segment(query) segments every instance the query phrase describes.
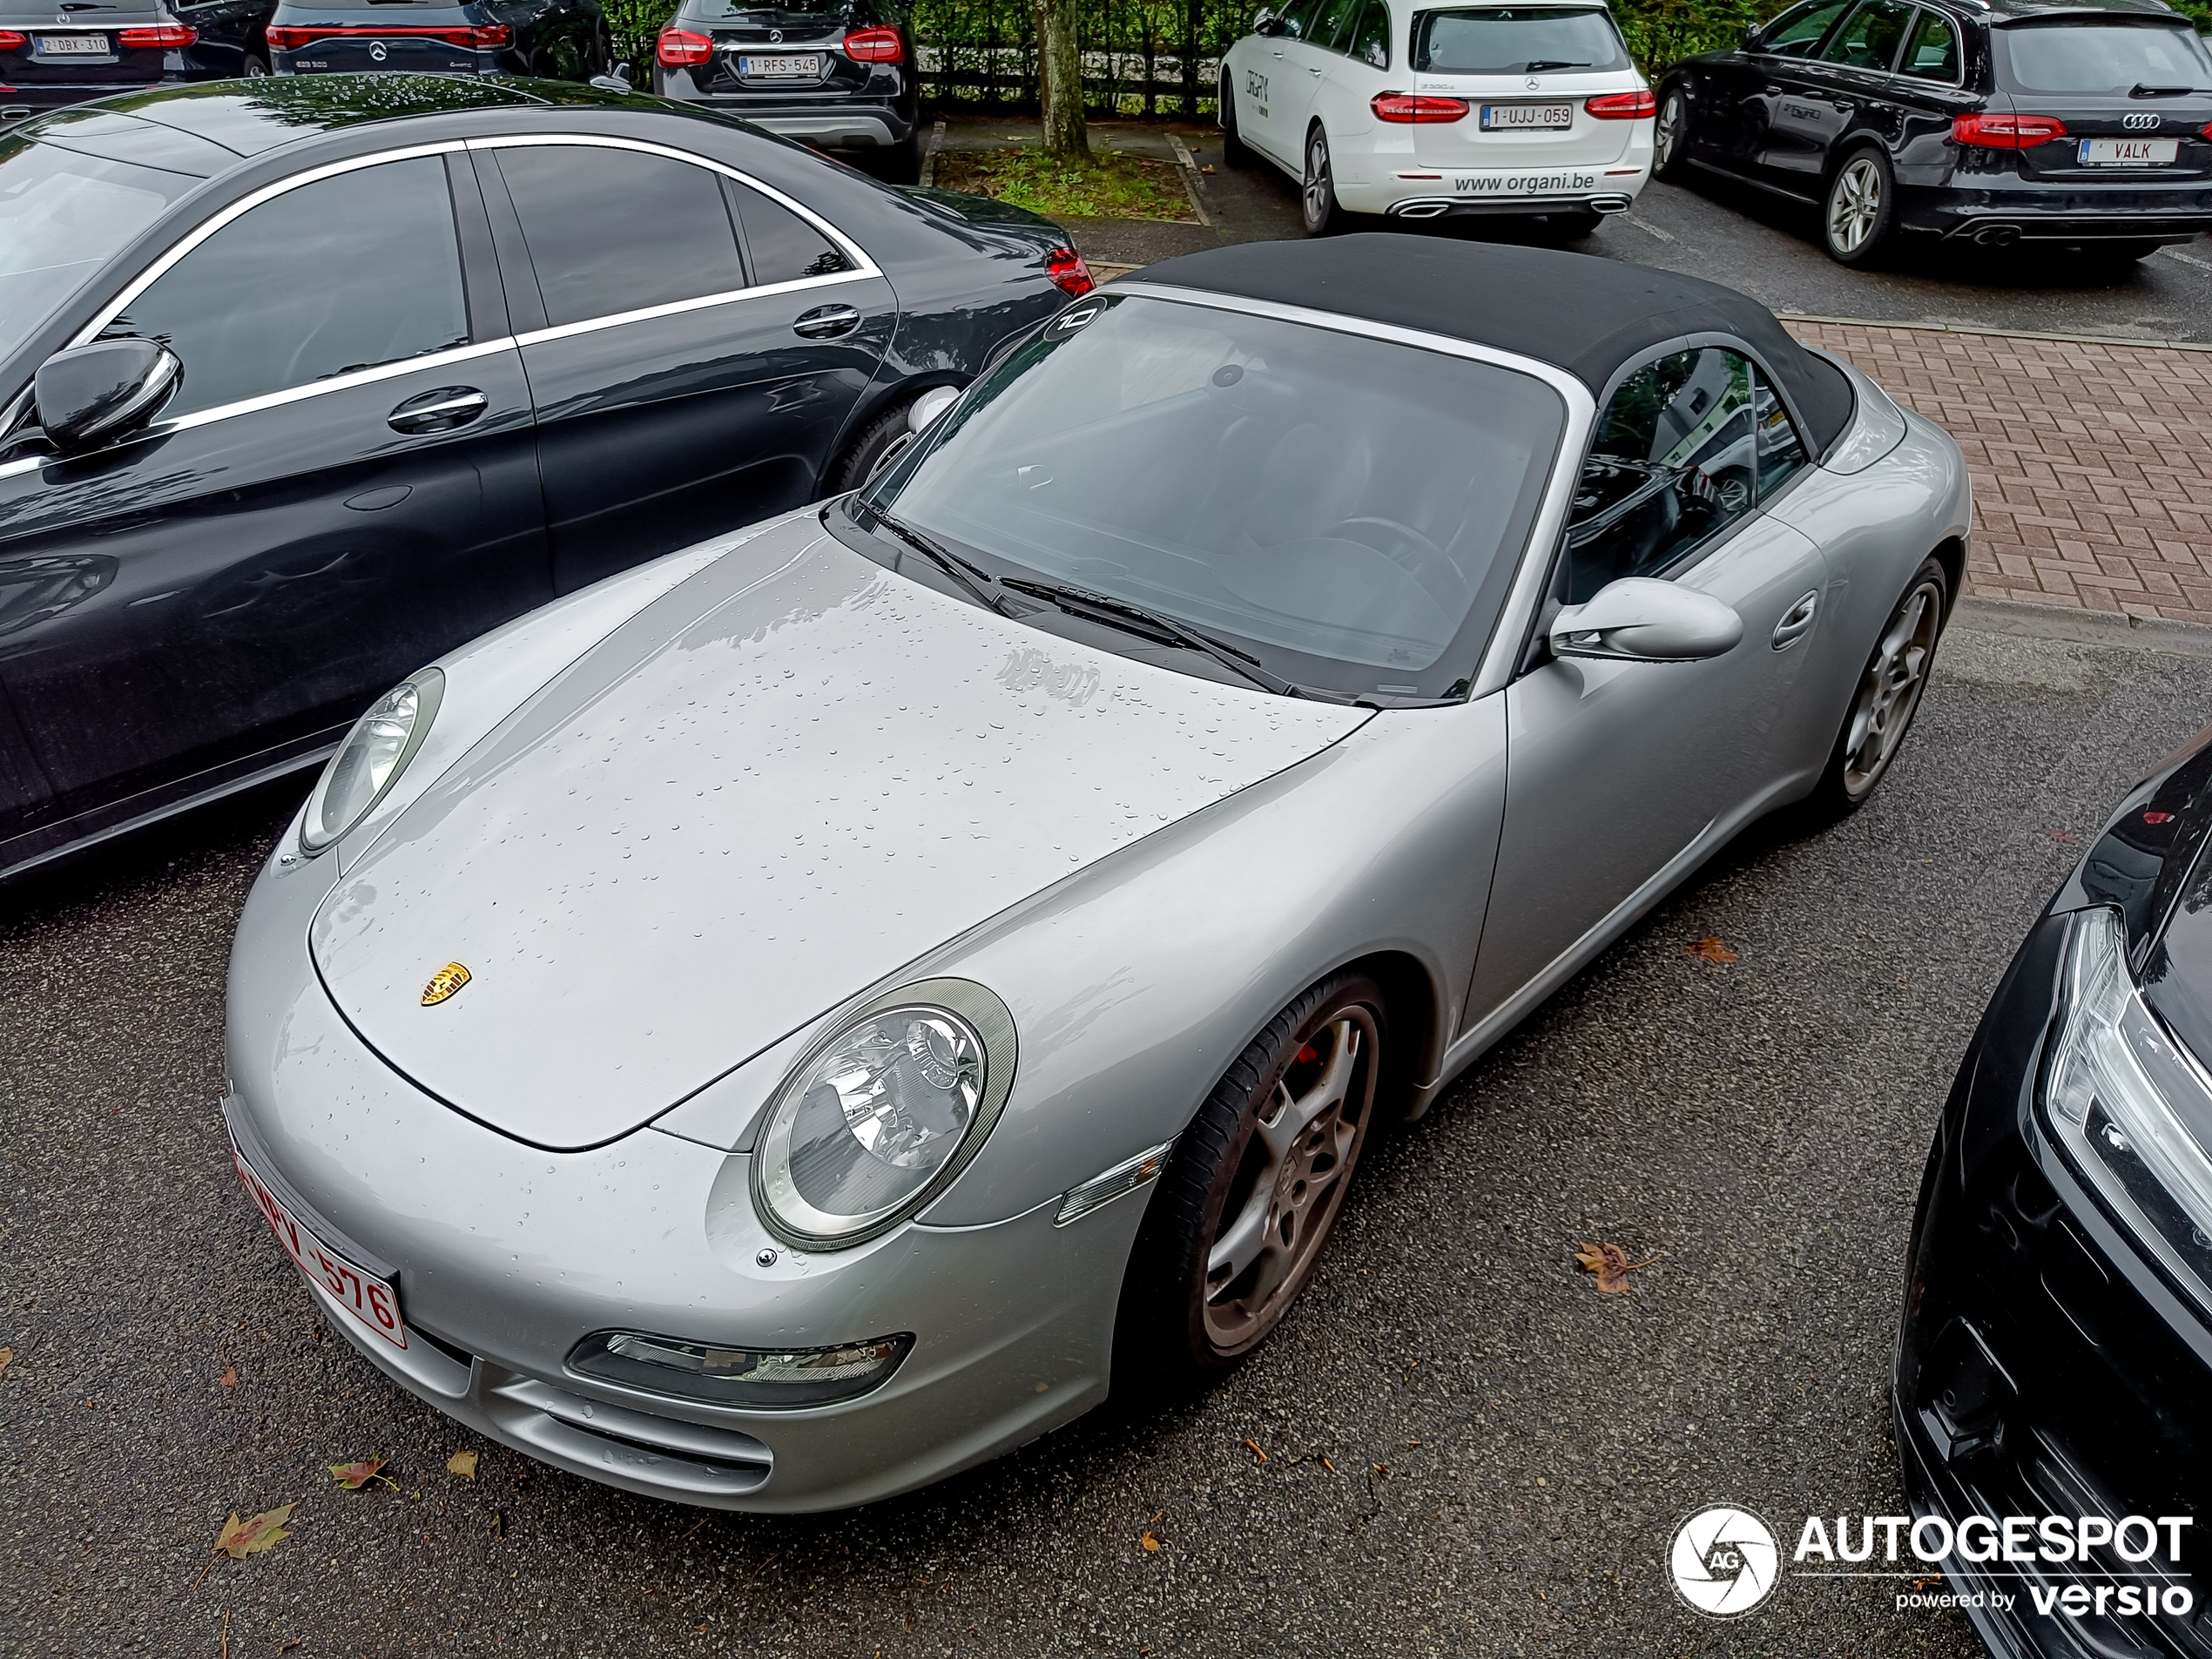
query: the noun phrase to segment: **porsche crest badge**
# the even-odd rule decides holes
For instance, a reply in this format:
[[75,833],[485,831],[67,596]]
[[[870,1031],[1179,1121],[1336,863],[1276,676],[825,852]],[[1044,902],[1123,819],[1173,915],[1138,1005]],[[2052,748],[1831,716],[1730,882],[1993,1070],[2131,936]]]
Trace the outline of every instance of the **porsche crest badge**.
[[421,1002],[423,1007],[435,1006],[449,999],[470,981],[469,970],[459,961],[450,961],[436,972],[427,983],[421,994]]

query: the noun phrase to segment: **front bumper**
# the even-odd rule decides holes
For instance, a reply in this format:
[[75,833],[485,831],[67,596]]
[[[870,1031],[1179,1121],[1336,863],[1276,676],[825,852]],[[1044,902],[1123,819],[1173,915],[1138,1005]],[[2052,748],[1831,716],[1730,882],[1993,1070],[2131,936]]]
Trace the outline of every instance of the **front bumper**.
[[[2201,1409],[2212,1379],[2212,1332],[2117,1230],[2040,1130],[2033,1100],[2054,1012],[2067,917],[2047,916],[2027,940],[1989,1009],[1953,1086],[1923,1185],[1898,1352],[1893,1400],[1905,1480],[1913,1511],[1957,1522],[1963,1515],[2203,1516],[2182,1535],[2183,1561],[2211,1548],[2205,1500],[2212,1497],[2212,1434]],[[1978,1630],[1995,1654],[2059,1659],[2117,1659],[2117,1656],[2212,1656],[2212,1581],[2157,1558],[2131,1565],[2106,1550],[2088,1564],[1946,1562],[1958,1589],[2014,1596],[2012,1608],[1967,1606]],[[2186,1589],[2189,1608],[2180,1614],[2037,1613],[2031,1590],[2132,1584]]]
[[[242,919],[230,980],[228,1116],[248,1157],[308,1224],[391,1269],[413,1341],[404,1352],[372,1333],[319,1286],[327,1321],[401,1386],[484,1435],[568,1471],[647,1495],[719,1507],[765,1511],[828,1510],[891,1496],[996,1456],[1076,1416],[1105,1397],[1120,1280],[1144,1203],[1116,1200],[1065,1228],[1054,1225],[1057,1201],[997,1224],[944,1229],[909,1224],[857,1250],[813,1256],[784,1249],[762,1229],[749,1197],[747,1159],[649,1128],[584,1153],[544,1153],[481,1126],[415,1088],[359,1042],[325,995],[307,954],[306,922],[328,881],[313,865],[263,876]],[[563,1359],[586,1333],[616,1327],[734,1346],[807,1348],[912,1332],[916,1344],[888,1380],[856,1400],[794,1410],[738,1409],[676,1400],[570,1373]]]

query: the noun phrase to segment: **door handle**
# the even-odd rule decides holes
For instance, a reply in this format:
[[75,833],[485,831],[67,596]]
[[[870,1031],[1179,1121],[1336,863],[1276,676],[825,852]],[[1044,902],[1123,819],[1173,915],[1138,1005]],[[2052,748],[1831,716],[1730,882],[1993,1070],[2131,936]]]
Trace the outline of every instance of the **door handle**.
[[1817,590],[1805,593],[1786,610],[1773,631],[1770,646],[1777,651],[1785,650],[1811,631],[1815,622],[1819,597]]
[[829,305],[817,307],[803,314],[792,325],[793,332],[804,338],[813,339],[834,338],[849,333],[858,327],[861,318],[858,309],[847,305]]
[[1317,78],[1322,77],[1324,71],[1321,68],[1309,65],[1309,73]]
[[404,434],[448,431],[475,420],[488,408],[487,395],[474,388],[450,387],[434,389],[403,401],[391,411],[387,421],[395,430]]

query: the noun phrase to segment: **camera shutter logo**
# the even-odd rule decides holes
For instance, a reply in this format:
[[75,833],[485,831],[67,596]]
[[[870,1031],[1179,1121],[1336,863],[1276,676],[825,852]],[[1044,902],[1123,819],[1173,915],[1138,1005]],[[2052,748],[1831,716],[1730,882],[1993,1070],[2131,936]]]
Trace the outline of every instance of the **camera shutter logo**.
[[1764,1601],[1778,1581],[1779,1549],[1774,1534],[1763,1521],[1747,1510],[1716,1505],[1700,1511],[1683,1521],[1674,1535],[1668,1565],[1676,1593],[1694,1609],[1714,1617],[1733,1617],[1750,1611]]

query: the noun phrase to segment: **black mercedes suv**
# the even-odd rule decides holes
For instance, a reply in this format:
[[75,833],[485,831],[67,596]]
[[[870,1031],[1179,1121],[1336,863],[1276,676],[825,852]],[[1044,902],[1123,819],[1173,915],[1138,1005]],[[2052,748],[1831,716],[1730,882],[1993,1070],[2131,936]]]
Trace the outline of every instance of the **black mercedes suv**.
[[1702,170],[1819,205],[1820,235],[1830,255],[1848,265],[1875,261],[1903,234],[1993,246],[2027,244],[2129,261],[2212,227],[2212,58],[2187,17],[2155,0],[1804,0],[1747,33],[1739,49],[1684,59],[1662,81],[1655,138],[1656,175],[1677,180]]
[[272,66],[265,31],[278,0],[230,0],[199,4],[153,0],[0,0],[0,129],[81,101],[169,84],[267,75]]
[[840,152],[888,183],[912,185],[920,178],[918,78],[914,44],[902,17],[881,0],[831,0],[813,10],[746,6],[739,0],[685,0],[658,37],[652,88],[670,98],[712,105],[814,147]]

